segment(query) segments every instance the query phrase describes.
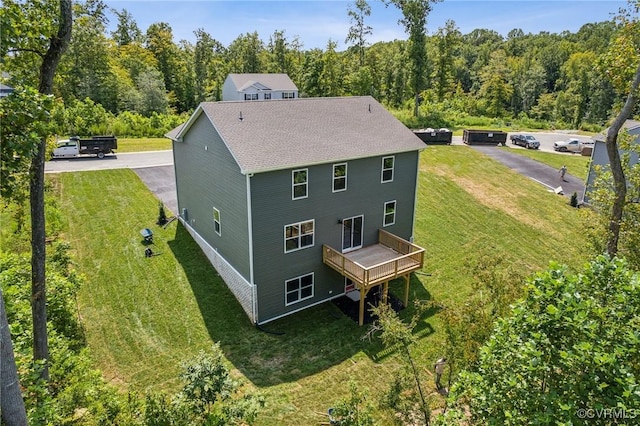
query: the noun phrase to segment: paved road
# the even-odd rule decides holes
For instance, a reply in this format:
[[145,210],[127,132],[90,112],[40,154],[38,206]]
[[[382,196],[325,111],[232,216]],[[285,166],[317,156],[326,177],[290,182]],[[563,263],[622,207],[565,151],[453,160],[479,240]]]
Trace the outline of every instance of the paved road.
[[[172,213],[177,213],[177,202],[172,150],[134,153],[122,153],[115,155],[109,155],[102,159],[95,157],[88,157],[69,159],[57,159],[49,161],[45,164],[45,171],[49,173],[100,170],[124,168],[132,168],[150,189],[165,205]],[[567,173],[565,177],[566,181],[562,181],[556,169],[512,152],[511,149],[525,149],[511,144],[508,148],[494,146],[474,145],[473,148],[479,151],[543,185],[549,190],[553,190],[561,186],[564,194],[569,197],[575,191],[578,195],[578,199],[581,200],[585,182]],[[568,134],[554,133],[534,133],[536,137],[541,143],[541,150],[554,152],[552,146],[554,141],[577,136]],[[457,145],[462,144],[462,137],[454,137],[452,144]],[[560,155],[575,155],[568,153],[556,153]],[[578,137],[583,140],[590,139],[583,136]]]
[[141,167],[150,167],[173,164],[173,155],[171,150],[165,150],[161,151],[155,151],[132,153],[121,153],[110,155],[106,155],[102,160],[94,156],[88,156],[76,158],[64,159],[53,159],[45,163],[45,172],[49,173],[100,170],[125,168],[129,168],[133,169]]
[[[592,142],[591,138],[587,136],[573,134],[569,132],[562,132],[558,131],[556,132],[509,132],[507,136],[508,146],[515,149],[526,149],[526,148],[511,144],[510,137],[513,134],[529,134],[534,135],[541,145],[540,147],[540,151],[553,152],[559,155],[578,155],[571,153],[562,153],[556,152],[553,148],[553,142],[564,140],[571,138],[576,138],[584,142]],[[463,145],[462,136],[454,136],[452,142],[455,145]]]

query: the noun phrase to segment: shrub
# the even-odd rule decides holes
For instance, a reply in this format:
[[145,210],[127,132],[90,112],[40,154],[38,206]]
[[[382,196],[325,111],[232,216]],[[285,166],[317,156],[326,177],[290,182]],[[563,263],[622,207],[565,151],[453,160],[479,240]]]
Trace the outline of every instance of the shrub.
[[570,198],[570,205],[575,208],[579,207],[578,206],[578,196],[576,192],[573,192]]

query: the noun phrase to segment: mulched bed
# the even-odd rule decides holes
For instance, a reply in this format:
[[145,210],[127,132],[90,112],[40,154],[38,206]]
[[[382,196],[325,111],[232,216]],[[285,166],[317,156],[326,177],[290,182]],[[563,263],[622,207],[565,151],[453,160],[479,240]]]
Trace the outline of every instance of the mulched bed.
[[[334,299],[333,302],[343,313],[352,319],[356,324],[359,320],[359,301],[354,301],[346,296],[342,296],[342,297]],[[377,317],[373,316],[369,309],[371,304],[377,307],[380,302],[381,296],[378,291],[375,289],[369,292],[365,300],[364,324],[371,324]],[[405,307],[402,301],[389,292],[388,294],[387,301],[396,312],[401,311]]]

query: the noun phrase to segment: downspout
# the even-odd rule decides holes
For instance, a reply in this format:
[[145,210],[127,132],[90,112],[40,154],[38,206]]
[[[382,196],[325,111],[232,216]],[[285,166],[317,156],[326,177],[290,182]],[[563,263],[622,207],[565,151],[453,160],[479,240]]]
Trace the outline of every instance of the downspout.
[[252,220],[251,186],[250,180],[253,175],[253,173],[245,174],[246,178],[247,213],[248,227],[248,235],[249,265],[250,269],[249,280],[252,287],[252,315],[254,323],[257,323],[257,300],[256,287],[254,282],[253,243]]

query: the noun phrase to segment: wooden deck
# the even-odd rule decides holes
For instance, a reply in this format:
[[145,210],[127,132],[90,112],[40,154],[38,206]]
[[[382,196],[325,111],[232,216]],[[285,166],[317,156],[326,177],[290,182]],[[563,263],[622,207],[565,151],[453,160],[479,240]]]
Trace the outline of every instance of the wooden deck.
[[[360,298],[362,302],[370,289],[384,283],[384,295],[386,296],[389,281],[399,277],[404,277],[406,281],[405,294],[405,306],[408,302],[409,279],[411,272],[422,269],[424,258],[424,249],[405,240],[383,230],[379,230],[378,243],[367,247],[346,253],[342,253],[326,245],[323,245],[323,262],[344,276],[349,278],[355,283],[361,294]],[[361,301],[360,314],[360,323],[362,326],[363,307]]]
[[354,282],[360,287],[368,288],[383,282],[405,275],[422,268],[424,256],[424,249],[418,246],[385,231],[379,230],[379,243],[344,254],[326,245],[323,246],[323,262]]

